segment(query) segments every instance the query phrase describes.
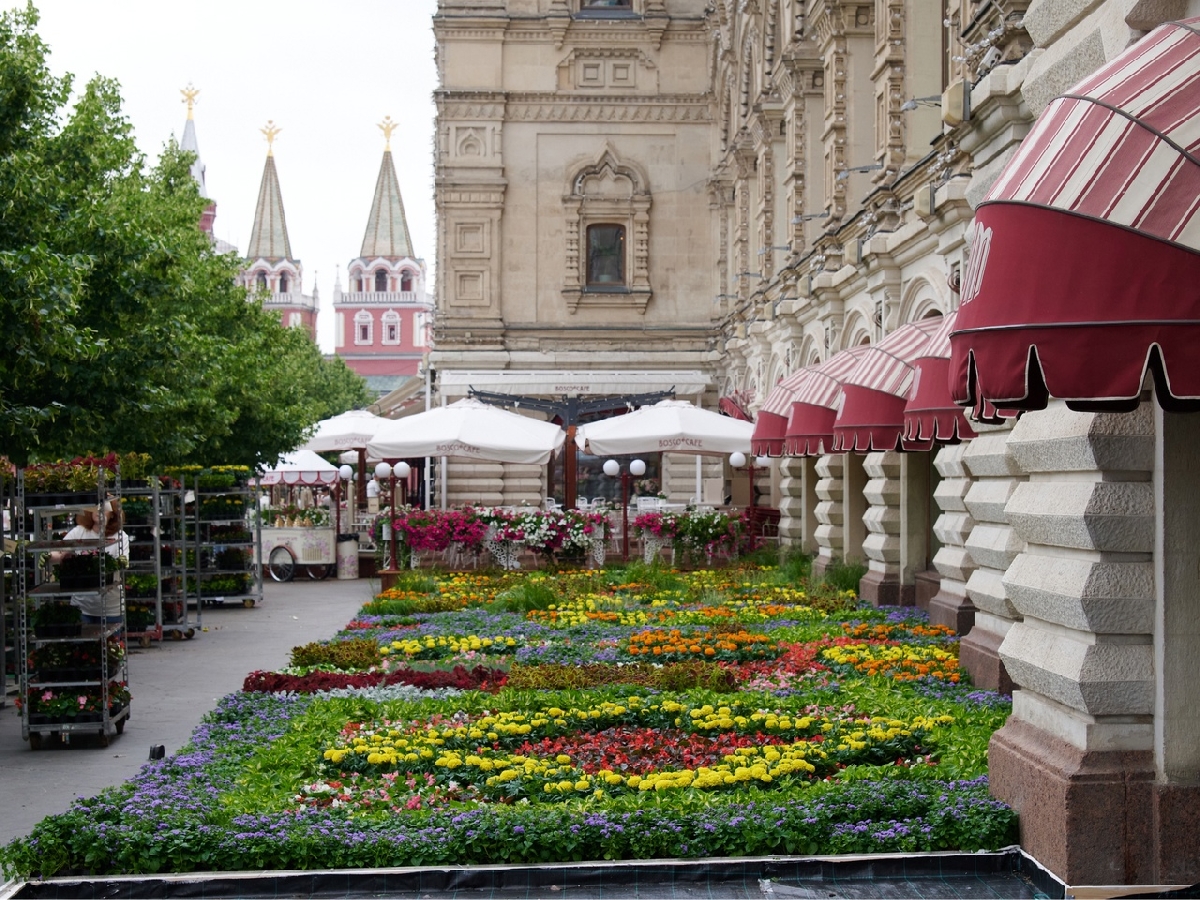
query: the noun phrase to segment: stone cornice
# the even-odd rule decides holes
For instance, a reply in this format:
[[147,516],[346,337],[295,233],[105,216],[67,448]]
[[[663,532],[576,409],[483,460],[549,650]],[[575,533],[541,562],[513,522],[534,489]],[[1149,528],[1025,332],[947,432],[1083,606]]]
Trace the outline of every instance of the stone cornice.
[[505,95],[501,92],[491,92],[451,91],[441,90],[435,92],[434,97],[439,119],[470,120],[503,120],[505,112]]
[[681,122],[709,123],[713,120],[712,99],[709,95],[657,95],[649,96],[627,95],[615,96],[575,95],[565,96],[561,93],[510,93],[507,107],[508,121],[558,121]]

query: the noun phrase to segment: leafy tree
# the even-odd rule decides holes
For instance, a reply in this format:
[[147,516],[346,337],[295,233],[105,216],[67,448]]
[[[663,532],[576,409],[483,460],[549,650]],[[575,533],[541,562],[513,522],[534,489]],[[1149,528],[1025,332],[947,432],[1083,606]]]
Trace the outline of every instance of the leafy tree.
[[46,68],[47,48],[36,35],[37,14],[32,6],[0,16],[0,324],[7,348],[0,360],[0,445],[15,461],[73,455],[86,448],[147,452],[159,463],[204,462],[268,463],[301,443],[306,429],[319,419],[370,401],[364,383],[339,360],[327,362],[303,332],[286,328],[233,283],[240,260],[217,252],[196,225],[206,204],[189,172],[192,157],[171,143],[152,168],[136,150],[115,81],[93,78],[64,122],[58,116],[70,91],[70,78],[55,79]]

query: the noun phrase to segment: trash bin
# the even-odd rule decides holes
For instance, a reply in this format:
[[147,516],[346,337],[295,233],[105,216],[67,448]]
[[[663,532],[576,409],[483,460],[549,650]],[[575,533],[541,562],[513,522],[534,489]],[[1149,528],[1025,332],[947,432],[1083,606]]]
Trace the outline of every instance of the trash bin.
[[336,557],[337,579],[342,580],[350,580],[359,578],[358,555],[358,535],[354,533],[342,533],[337,535],[336,550]]

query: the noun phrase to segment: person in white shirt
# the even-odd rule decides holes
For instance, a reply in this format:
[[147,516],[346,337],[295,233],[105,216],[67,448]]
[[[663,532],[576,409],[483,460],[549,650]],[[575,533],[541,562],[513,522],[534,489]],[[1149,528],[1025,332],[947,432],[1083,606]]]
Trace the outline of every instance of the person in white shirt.
[[[109,585],[102,591],[73,594],[70,602],[82,611],[85,622],[98,623],[102,617],[115,617],[120,615],[121,602],[119,585]],[[130,538],[122,529],[123,519],[119,506],[115,500],[108,500],[104,531],[108,541],[104,549],[111,556],[128,561],[129,556]],[[98,526],[98,511],[89,509],[80,512],[76,517],[76,525],[63,536],[64,541],[95,541],[101,537]],[[52,554],[52,562],[58,562],[67,555],[65,551]]]

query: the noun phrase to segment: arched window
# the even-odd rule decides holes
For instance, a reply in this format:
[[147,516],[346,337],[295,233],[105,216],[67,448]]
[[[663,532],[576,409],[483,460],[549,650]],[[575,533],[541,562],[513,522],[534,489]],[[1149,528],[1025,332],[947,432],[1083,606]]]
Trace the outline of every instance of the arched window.
[[279,278],[279,293],[288,293],[289,289],[289,280],[287,272],[281,272]]
[[411,292],[413,289],[413,282],[412,273],[406,270],[401,274],[401,292]]
[[256,275],[256,287],[260,290],[267,290],[267,278],[265,272],[259,271]]
[[382,332],[382,344],[396,345],[400,344],[401,328],[400,315],[394,310],[390,309],[381,316]]
[[368,345],[372,343],[373,337],[373,318],[370,312],[361,309],[355,316],[355,345]]
[[622,225],[606,224],[595,224],[587,226],[587,257],[586,282],[588,286],[609,287],[625,286],[625,229]]
[[376,270],[374,274],[374,290],[377,292],[386,292],[388,289],[388,279],[386,270],[381,268]]

